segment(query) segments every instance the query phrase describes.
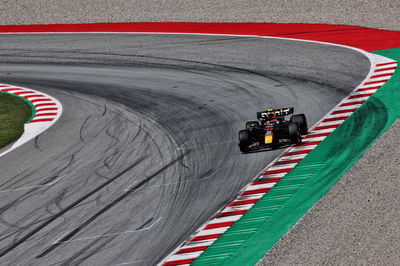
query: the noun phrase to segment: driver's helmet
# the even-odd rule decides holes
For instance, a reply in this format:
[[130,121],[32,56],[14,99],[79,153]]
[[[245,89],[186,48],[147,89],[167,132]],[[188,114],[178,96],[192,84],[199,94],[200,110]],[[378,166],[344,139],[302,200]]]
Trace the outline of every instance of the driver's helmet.
[[267,118],[271,120],[271,119],[276,118],[276,116],[275,112],[271,111],[267,111],[266,116],[267,114]]

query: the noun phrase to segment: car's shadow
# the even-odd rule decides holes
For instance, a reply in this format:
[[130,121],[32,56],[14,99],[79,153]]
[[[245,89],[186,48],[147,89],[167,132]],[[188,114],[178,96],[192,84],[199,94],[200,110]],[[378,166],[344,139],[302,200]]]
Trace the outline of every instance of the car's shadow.
[[[244,152],[242,152],[242,154],[246,154],[257,153],[262,152],[275,150],[286,149],[286,148],[295,146],[297,144],[287,144],[285,145],[280,145],[272,147],[268,147],[255,150],[248,151]],[[298,145],[306,144],[310,141],[306,141],[302,140],[304,141],[300,144]]]
[[289,144],[287,145],[279,145],[279,146],[263,148],[255,150],[250,151],[242,152],[242,154],[247,154],[263,152],[275,150],[287,149],[286,148],[294,146],[293,144]]

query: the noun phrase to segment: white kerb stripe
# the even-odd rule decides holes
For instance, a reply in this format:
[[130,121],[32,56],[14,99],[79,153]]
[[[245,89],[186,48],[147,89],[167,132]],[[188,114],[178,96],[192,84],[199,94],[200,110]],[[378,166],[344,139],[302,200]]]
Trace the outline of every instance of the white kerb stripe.
[[242,195],[237,197],[234,201],[250,200],[254,199],[258,199],[262,197],[263,196],[258,194],[252,195],[252,194],[250,195]]
[[305,143],[305,144],[309,142],[312,142],[317,141],[322,142],[326,137],[327,136],[322,136],[322,137],[306,138],[303,139],[303,143]]
[[284,161],[291,160],[302,159],[308,154],[298,154],[300,155],[295,155],[285,156],[281,157],[278,161]]
[[351,115],[352,114],[354,113],[352,112],[348,112],[346,113],[342,113],[330,115],[326,116],[326,118],[334,118],[347,117]]
[[179,254],[175,254],[171,256],[168,260],[169,261],[175,261],[188,259],[192,259],[197,257],[204,251],[197,251],[199,252],[194,252]]
[[[374,72],[373,75],[388,74],[392,74],[396,71],[393,69],[391,70],[389,70]],[[388,68],[391,66],[387,67]],[[383,67],[382,69],[384,69]]]
[[211,235],[216,234],[221,234],[225,232],[228,228],[229,227],[223,227],[219,228],[206,230],[202,230],[195,234],[194,237],[203,236]]
[[336,120],[334,121],[322,122],[319,124],[317,125],[320,126],[324,126],[337,125],[342,123],[344,121],[342,120]]
[[272,166],[268,168],[268,171],[272,170],[276,170],[290,168],[294,168],[296,164],[297,163],[293,163],[289,164],[285,164],[273,165]]
[[[351,98],[346,98],[346,99],[342,101],[342,103],[355,102],[359,101],[363,101],[367,100],[370,96],[364,96],[366,97]],[[358,95],[360,95],[359,93]]]
[[354,105],[338,106],[337,109],[336,107],[334,111],[329,114],[330,115],[335,111],[346,111],[346,113],[353,113],[352,109],[356,109],[362,105],[360,104],[352,104]]
[[247,187],[246,188],[244,191],[249,191],[259,189],[265,188],[269,188],[273,187],[273,184],[275,183],[265,183],[267,184],[251,185]]
[[209,246],[214,242],[215,242],[216,239],[212,239],[210,240],[199,241],[193,242],[188,242],[183,246],[179,249],[183,248],[187,248],[203,246]]
[[58,112],[58,108],[56,106],[52,107],[55,109],[53,110],[48,110],[46,109],[51,107],[41,107],[37,109],[36,108],[36,113],[49,112]]
[[[381,87],[385,82],[380,82],[378,83],[368,84],[360,86],[360,88],[364,88],[362,89],[366,88],[375,87],[379,87],[377,86]],[[368,82],[370,81],[365,82],[364,84]]]
[[7,89],[7,91],[5,92],[13,94],[18,92],[22,92],[25,91],[18,88],[14,88],[11,90],[10,91],[11,88],[1,88],[3,89]]
[[[278,173],[274,174],[271,174],[261,175],[260,178],[281,178],[285,176],[287,174],[285,173]],[[267,171],[266,169],[264,172]]]
[[290,150],[290,152],[295,152],[299,151],[310,150],[314,149],[317,145],[306,145],[308,146],[299,147],[295,147]]
[[218,223],[227,222],[236,221],[242,217],[242,215],[235,215],[233,216],[229,216],[217,218],[215,218],[208,223],[207,222],[207,226],[209,224],[214,224]]
[[[379,77],[371,78],[367,81],[369,82],[380,81],[385,82],[390,79],[390,76],[381,76],[383,77]],[[378,75],[377,73],[376,75]]]
[[375,66],[375,69],[382,69],[386,68],[393,67],[397,66],[397,62],[392,62],[392,64],[385,65],[381,66]]
[[374,93],[379,89],[372,89],[370,90],[357,91],[353,93],[355,94],[352,95],[360,95],[365,94]]
[[328,128],[327,129],[313,130],[312,132],[320,134],[318,133],[328,133],[332,132],[337,128]]
[[[243,205],[237,206],[227,207],[222,210],[221,213],[224,213],[234,211],[247,210],[251,208],[254,204],[246,204],[248,205]],[[264,194],[263,192],[262,194]]]
[[56,117],[56,115],[53,115],[49,116],[35,116],[34,119],[52,119]]

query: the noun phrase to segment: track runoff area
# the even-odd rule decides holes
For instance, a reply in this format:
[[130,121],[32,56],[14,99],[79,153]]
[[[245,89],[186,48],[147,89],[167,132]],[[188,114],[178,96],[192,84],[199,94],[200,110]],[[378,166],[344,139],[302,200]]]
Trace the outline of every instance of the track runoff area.
[[[368,76],[356,89],[318,123],[313,128],[308,135],[304,137],[306,143],[289,149],[272,163],[251,183],[243,189],[235,200],[223,208],[161,262],[162,265],[209,265],[213,264],[246,265],[254,264],[302,217],[309,208],[325,194],[380,135],[384,133],[400,115],[400,95],[398,91],[400,77],[396,71],[400,48],[400,32],[389,31],[343,25],[305,24],[237,23],[98,23],[100,24],[0,26],[0,33],[165,33],[233,35],[252,36],[263,36],[321,42],[347,46],[351,49],[358,49],[369,57],[371,62],[371,70]],[[375,115],[373,120],[364,118],[373,111]],[[330,160],[333,150],[337,150],[335,160]],[[379,113],[386,113],[386,118],[380,117]],[[360,130],[360,125],[369,125]],[[378,123],[383,119],[386,123]]]

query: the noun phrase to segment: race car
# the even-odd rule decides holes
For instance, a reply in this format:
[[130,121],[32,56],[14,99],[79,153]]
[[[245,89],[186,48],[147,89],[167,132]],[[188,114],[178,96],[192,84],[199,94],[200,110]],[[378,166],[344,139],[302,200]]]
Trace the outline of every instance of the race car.
[[[298,144],[302,143],[302,135],[307,134],[308,130],[307,121],[304,114],[293,115],[294,107],[288,107],[290,108],[268,109],[257,113],[257,117],[258,121],[250,121],[246,123],[246,128],[239,131],[239,147],[241,152],[245,153],[257,150],[266,149],[273,149],[285,145]],[[285,117],[291,115],[289,118]]]

